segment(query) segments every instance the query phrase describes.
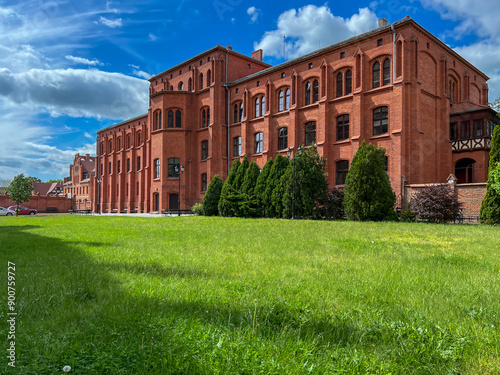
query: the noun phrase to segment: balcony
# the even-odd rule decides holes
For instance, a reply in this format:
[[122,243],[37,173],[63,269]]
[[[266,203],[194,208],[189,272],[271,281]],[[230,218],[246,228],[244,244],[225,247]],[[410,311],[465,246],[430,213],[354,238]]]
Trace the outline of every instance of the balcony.
[[455,152],[471,151],[482,150],[491,150],[491,138],[487,137],[482,138],[468,139],[460,139],[452,141],[452,151]]

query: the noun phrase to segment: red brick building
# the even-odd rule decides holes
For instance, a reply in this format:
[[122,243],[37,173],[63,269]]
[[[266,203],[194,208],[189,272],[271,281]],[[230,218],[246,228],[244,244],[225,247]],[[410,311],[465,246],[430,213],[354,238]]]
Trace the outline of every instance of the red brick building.
[[[481,182],[486,180],[488,155],[495,118],[488,106],[488,77],[407,16],[401,21],[389,24],[382,19],[376,29],[276,66],[264,64],[261,49],[248,57],[227,48],[217,46],[161,73],[150,79],[150,102],[147,114],[100,130],[97,137],[98,173],[97,188],[100,195],[93,209],[104,211],[151,212],[178,208],[186,209],[201,201],[208,184],[216,173],[225,179],[232,161],[245,155],[262,167],[269,158],[275,158],[278,153],[285,155],[287,149],[297,150],[298,146],[316,144],[320,154],[326,157],[330,187],[343,185],[351,160],[363,140],[385,148],[387,152],[387,168],[394,191],[400,195],[403,183],[416,184],[446,181],[450,174],[456,174],[460,182]],[[181,164],[184,172],[177,171]]]
[[94,190],[95,188],[95,157],[91,156],[88,154],[84,155],[76,154],[72,165],[70,165],[70,176],[64,179],[64,195],[71,200],[70,208],[74,210],[82,209],[93,209],[96,197]]

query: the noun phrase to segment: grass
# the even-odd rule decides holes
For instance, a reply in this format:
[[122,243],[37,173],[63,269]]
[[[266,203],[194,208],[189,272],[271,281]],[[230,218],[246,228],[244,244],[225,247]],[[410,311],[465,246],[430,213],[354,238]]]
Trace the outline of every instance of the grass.
[[[4,217],[0,222],[0,280],[7,284],[7,261],[16,263],[16,306],[18,314],[16,326],[16,369],[10,368],[4,355],[0,372],[8,374],[59,374],[67,364],[75,374],[500,374],[500,228],[481,226],[231,219],[194,217],[180,218],[89,217],[77,216]],[[7,331],[7,296],[5,287],[0,299],[0,329]],[[7,335],[2,335],[4,349],[8,349]]]

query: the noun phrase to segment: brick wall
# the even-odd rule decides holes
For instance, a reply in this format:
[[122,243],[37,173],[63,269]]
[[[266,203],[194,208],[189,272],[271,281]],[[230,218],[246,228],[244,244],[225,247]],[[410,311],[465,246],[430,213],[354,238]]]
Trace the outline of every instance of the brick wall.
[[[71,200],[64,197],[60,197],[44,196],[36,195],[31,198],[30,201],[20,205],[35,209],[39,212],[42,213],[47,211],[47,207],[55,207],[59,213],[68,212],[71,206]],[[6,208],[15,204],[7,194],[3,195],[0,195],[0,206]]]

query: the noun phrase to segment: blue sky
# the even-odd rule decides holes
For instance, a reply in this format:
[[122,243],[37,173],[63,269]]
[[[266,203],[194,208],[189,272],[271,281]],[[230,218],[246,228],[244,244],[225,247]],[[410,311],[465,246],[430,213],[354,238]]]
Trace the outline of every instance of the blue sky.
[[99,129],[128,118],[147,112],[148,78],[218,44],[249,55],[255,48],[264,48],[264,61],[274,64],[282,62],[282,35],[287,35],[287,57],[295,57],[376,27],[377,19],[384,17],[391,23],[408,15],[490,76],[490,102],[500,96],[500,23],[498,19],[499,0],[390,0],[343,2],[222,0],[200,1],[185,0],[177,1],[162,0],[126,1],[20,0],[15,2],[0,0],[0,127],[3,140],[0,150],[0,179],[11,179],[19,173],[38,177],[43,180],[66,177],[75,152],[95,154],[95,133]]

